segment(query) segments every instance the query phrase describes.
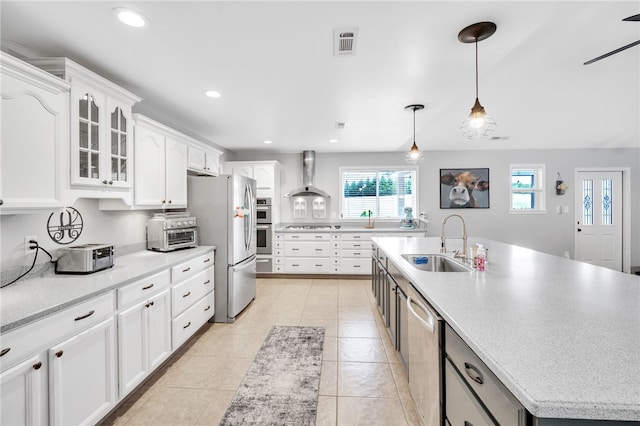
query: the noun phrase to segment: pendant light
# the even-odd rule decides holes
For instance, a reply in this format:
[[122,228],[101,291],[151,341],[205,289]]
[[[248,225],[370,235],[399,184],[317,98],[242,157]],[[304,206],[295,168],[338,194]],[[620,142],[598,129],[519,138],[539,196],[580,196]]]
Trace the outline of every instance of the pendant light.
[[409,151],[406,155],[405,159],[407,163],[413,164],[417,164],[422,162],[424,156],[422,151],[418,147],[415,141],[415,114],[416,110],[420,110],[424,109],[424,105],[418,104],[413,104],[405,107],[405,110],[409,109],[413,110],[413,145]]
[[474,43],[476,55],[475,70],[476,97],[475,102],[468,117],[461,125],[461,129],[464,136],[471,139],[483,138],[492,134],[496,127],[496,121],[487,115],[483,106],[480,104],[478,96],[478,42],[486,39],[495,33],[497,27],[495,23],[491,22],[480,22],[471,25],[461,30],[458,36],[459,41],[463,43]]

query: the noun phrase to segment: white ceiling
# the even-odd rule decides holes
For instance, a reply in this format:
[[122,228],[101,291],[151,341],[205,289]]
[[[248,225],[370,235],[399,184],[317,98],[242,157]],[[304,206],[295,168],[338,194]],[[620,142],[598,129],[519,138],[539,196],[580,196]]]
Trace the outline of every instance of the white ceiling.
[[[363,152],[408,150],[412,139],[412,112],[404,109],[407,104],[424,103],[427,109],[416,113],[416,142],[423,150],[466,149],[596,148],[640,147],[640,45],[588,66],[582,65],[585,61],[640,39],[640,22],[621,22],[623,18],[640,13],[640,1],[408,1],[316,1],[224,1],[107,1],[40,2],[3,0],[0,4],[2,49],[27,56],[66,56],[145,98],[134,109],[172,127],[234,151],[251,150],[341,152]],[[458,131],[474,101],[474,46],[457,41],[459,30],[478,21],[493,21],[498,25],[495,35],[479,43],[479,96],[488,113],[499,123],[494,136],[509,137],[505,140],[468,141]],[[359,31],[355,57],[333,56],[333,29],[356,26]],[[123,26],[110,11],[119,5],[134,8],[147,16],[151,24],[141,30]],[[218,90],[223,96],[214,100],[203,95],[206,90]],[[336,121],[347,121],[346,130],[335,129]],[[261,142],[266,139],[274,141],[270,146]]]

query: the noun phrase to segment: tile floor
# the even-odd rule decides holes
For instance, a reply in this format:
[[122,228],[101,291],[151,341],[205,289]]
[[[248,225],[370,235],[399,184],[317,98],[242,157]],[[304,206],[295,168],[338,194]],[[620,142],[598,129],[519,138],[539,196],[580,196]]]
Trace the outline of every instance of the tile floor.
[[106,425],[218,425],[244,375],[272,325],[313,325],[326,327],[318,408],[317,425],[382,425],[386,426],[419,425],[409,393],[408,384],[372,297],[369,280],[317,279],[269,279],[258,279],[256,299],[234,324],[211,324],[206,326],[113,413],[102,423]]

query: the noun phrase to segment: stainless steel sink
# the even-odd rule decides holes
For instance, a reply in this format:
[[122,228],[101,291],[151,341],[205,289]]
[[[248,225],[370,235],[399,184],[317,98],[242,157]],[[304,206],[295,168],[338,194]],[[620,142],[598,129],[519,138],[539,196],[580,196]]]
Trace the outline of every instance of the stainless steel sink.
[[411,266],[423,271],[436,272],[472,272],[473,268],[472,267],[447,256],[440,254],[402,254],[402,256]]

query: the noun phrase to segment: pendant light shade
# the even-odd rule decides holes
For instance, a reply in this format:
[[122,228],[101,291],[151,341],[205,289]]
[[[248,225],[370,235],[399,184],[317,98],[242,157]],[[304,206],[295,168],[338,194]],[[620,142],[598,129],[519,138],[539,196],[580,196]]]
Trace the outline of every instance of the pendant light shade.
[[415,141],[415,114],[416,110],[420,110],[424,109],[424,105],[417,104],[405,106],[405,110],[409,109],[413,110],[413,142],[412,146],[408,152],[405,157],[406,162],[412,164],[417,164],[423,161],[424,157],[423,153],[418,147]]
[[461,125],[461,129],[464,136],[471,139],[483,138],[492,134],[496,127],[496,121],[487,115],[484,108],[480,103],[478,96],[478,41],[482,41],[495,33],[497,27],[495,23],[489,22],[481,22],[469,26],[463,29],[458,35],[459,41],[463,43],[475,43],[475,59],[476,95],[475,102],[468,117]]

